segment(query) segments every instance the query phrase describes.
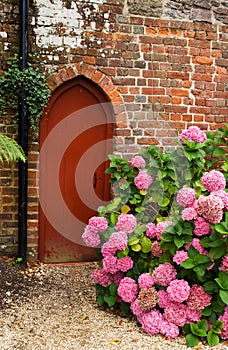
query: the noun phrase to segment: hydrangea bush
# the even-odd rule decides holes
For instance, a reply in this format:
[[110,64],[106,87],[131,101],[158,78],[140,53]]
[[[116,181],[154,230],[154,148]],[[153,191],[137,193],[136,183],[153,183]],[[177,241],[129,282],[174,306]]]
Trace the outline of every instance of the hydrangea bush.
[[100,255],[100,268],[94,270],[93,277],[96,284],[98,305],[120,309],[124,315],[133,314],[144,331],[150,335],[161,334],[168,338],[174,338],[185,334],[187,346],[194,347],[201,341],[213,346],[228,338],[228,263],[227,246],[228,224],[228,194],[226,188],[228,164],[226,156],[228,129],[218,129],[217,134],[204,132],[193,125],[179,135],[176,149],[163,152],[153,146],[143,149],[130,161],[110,155],[110,167],[106,170],[111,176],[113,199],[109,204],[98,208],[98,216],[90,219],[82,237],[87,246],[97,247]]

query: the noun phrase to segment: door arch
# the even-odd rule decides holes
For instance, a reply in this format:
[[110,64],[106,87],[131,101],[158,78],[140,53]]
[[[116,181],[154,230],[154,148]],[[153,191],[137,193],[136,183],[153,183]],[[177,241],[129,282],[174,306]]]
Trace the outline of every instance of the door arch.
[[112,119],[113,114],[111,104],[102,90],[91,81],[80,76],[59,86],[53,94],[50,100],[46,111],[41,120],[40,128],[39,197],[40,201],[39,220],[39,260],[46,262],[65,262],[90,261],[95,259],[95,249],[86,247],[81,238],[82,233],[90,217],[97,214],[96,210],[99,205],[110,200],[110,186],[108,176],[104,173],[108,165],[108,154],[112,153],[113,124]]

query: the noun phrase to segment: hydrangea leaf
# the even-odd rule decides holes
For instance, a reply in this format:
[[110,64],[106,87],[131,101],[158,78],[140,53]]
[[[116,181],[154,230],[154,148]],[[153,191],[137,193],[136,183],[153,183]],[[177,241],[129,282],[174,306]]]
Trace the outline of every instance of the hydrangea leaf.
[[228,274],[223,271],[220,271],[219,274],[219,278],[215,278],[216,283],[224,290],[228,290]]
[[188,259],[181,263],[180,266],[186,269],[190,269],[194,267],[195,265],[192,258],[188,258]]
[[194,347],[198,345],[199,344],[199,340],[198,336],[191,334],[187,334],[186,339],[186,343],[188,347]]
[[141,244],[141,249],[143,253],[147,253],[151,251],[152,242],[151,241],[148,237],[143,237],[140,242]]
[[225,222],[222,222],[215,224],[214,227],[216,231],[223,235],[228,234],[228,226]]
[[127,205],[123,205],[125,206],[122,206],[121,211],[121,213],[126,214],[132,209]]
[[106,295],[104,296],[104,300],[108,305],[109,307],[113,307],[115,304],[117,299],[117,295],[113,296],[114,295]]
[[182,247],[184,245],[185,241],[183,239],[175,237],[174,240],[174,242],[176,246],[178,249]]
[[224,322],[220,320],[216,320],[212,326],[213,332],[219,334],[220,334],[222,329],[224,325]]
[[132,245],[131,248],[134,252],[138,252],[141,251],[141,245],[137,243],[137,244]]
[[210,251],[210,255],[212,259],[219,259],[223,256],[225,255],[225,249],[222,245],[222,248],[220,245],[219,247],[211,248]]
[[103,305],[105,301],[104,300],[104,296],[102,295],[98,295],[97,298],[97,302],[99,306],[102,306]]
[[227,305],[228,305],[228,291],[226,290],[224,290],[220,289],[219,294],[220,297],[223,302]]
[[128,255],[129,251],[129,247],[125,248],[127,249],[121,251],[117,251],[117,256],[118,258],[122,258]]
[[207,294],[212,294],[218,291],[218,286],[216,282],[212,281],[209,281],[205,283],[203,287],[204,287],[205,292],[209,293]]
[[200,327],[200,325],[193,323],[191,323],[190,326],[191,332],[195,335],[199,336],[200,337],[206,337],[207,335],[206,331],[205,329]]
[[139,244],[140,239],[138,237],[132,236],[130,237],[129,237],[128,241],[128,245],[131,246],[133,246],[137,244],[138,242]]
[[118,214],[117,214],[113,212],[110,214],[110,220],[113,225],[115,225],[117,223],[118,219]]
[[208,333],[207,338],[208,344],[212,347],[218,344],[219,342],[219,336],[212,331],[214,330],[210,330]]
[[115,296],[116,296],[118,287],[117,286],[114,282],[112,282],[109,287],[109,291],[110,295]]

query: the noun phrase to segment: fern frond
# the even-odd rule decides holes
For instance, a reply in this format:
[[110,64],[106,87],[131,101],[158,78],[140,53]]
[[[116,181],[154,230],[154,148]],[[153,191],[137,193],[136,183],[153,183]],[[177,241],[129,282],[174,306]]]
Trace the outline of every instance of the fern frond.
[[20,145],[13,139],[5,135],[1,134],[0,135],[0,162],[4,162],[5,161],[9,162],[13,161],[14,162],[18,160],[20,160],[24,162],[26,161],[26,157]]

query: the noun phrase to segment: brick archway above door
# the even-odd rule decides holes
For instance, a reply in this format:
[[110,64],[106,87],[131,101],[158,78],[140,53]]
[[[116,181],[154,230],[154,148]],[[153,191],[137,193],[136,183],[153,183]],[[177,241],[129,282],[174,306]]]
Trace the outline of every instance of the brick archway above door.
[[94,83],[98,85],[107,96],[111,103],[113,107],[114,113],[118,114],[124,112],[123,104],[123,100],[121,95],[118,90],[118,89],[113,83],[110,77],[101,72],[100,70],[95,67],[85,63],[76,63],[65,67],[61,69],[57,72],[50,75],[47,80],[47,83],[51,91],[53,91],[59,86],[65,82],[78,76],[81,75],[89,79]]

